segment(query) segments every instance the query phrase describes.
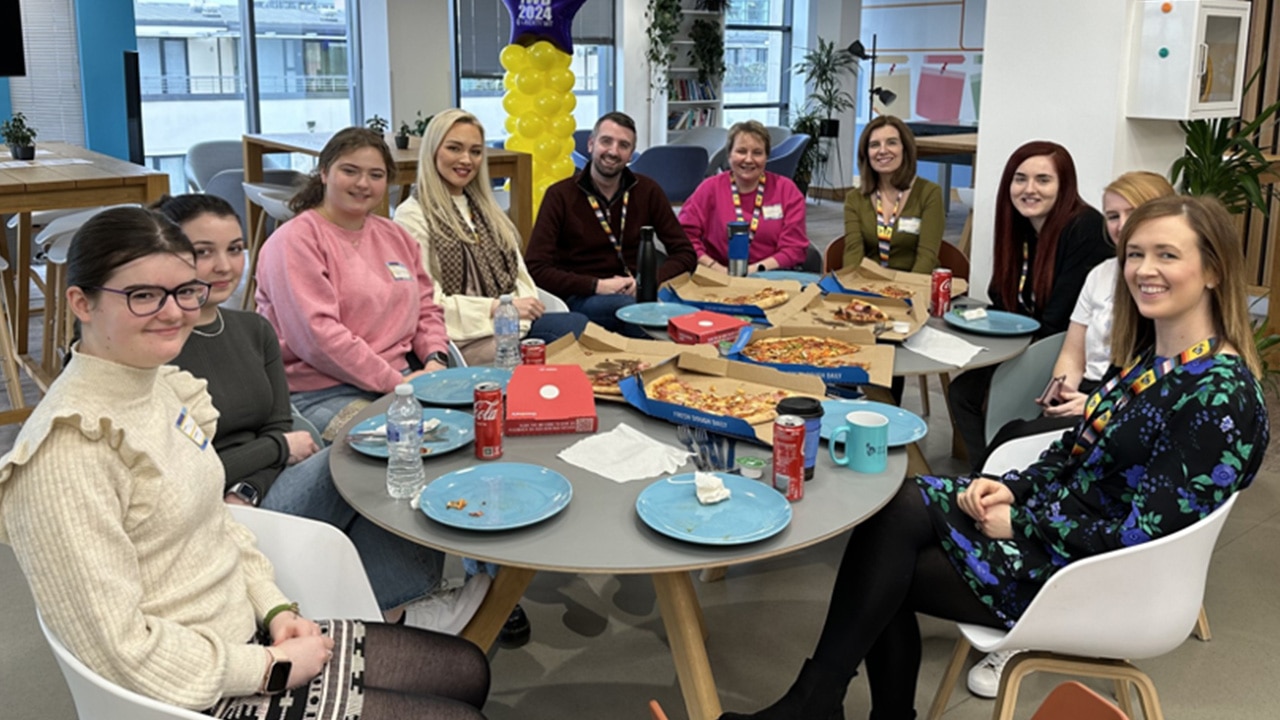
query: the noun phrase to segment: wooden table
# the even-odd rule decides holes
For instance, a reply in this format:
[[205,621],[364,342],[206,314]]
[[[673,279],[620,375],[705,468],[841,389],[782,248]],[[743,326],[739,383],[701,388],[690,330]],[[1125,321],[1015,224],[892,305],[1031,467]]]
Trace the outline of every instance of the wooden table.
[[915,139],[918,157],[920,159],[945,155],[965,155],[976,156],[978,132],[958,134],[918,136]]
[[[537,571],[589,574],[645,574],[651,577],[690,720],[715,720],[722,712],[706,649],[703,616],[690,571],[739,564],[785,555],[835,537],[872,515],[892,497],[903,480],[907,457],[901,449],[890,449],[886,471],[878,474],[859,474],[833,464],[827,452],[820,450],[814,480],[805,485],[805,498],[794,504],[791,524],[775,536],[750,544],[713,546],[686,543],[660,535],[641,522],[635,508],[637,495],[653,481],[618,483],[564,462],[555,455],[585,435],[504,437],[504,462],[526,462],[544,466],[567,476],[573,487],[572,503],[554,517],[532,526],[499,532],[478,532],[447,527],[430,520],[403,501],[392,500],[385,492],[386,461],[358,454],[342,439],[330,448],[330,466],[336,487],[351,506],[382,528],[411,540],[453,554],[496,563],[502,566],[480,609],[461,634],[486,651]],[[677,446],[675,427],[618,403],[597,402],[600,431],[611,430],[623,421],[649,436]],[[470,446],[427,460],[428,477],[480,464]],[[358,422],[386,410],[390,395],[376,402],[351,421]],[[738,455],[766,456],[770,449],[741,443]]]
[[[15,349],[23,366],[43,391],[57,372],[56,358],[44,357],[39,365],[27,355],[30,307],[31,258],[33,245],[31,211],[80,208],[129,203],[147,204],[160,198],[169,189],[170,179],[166,174],[66,143],[38,143],[36,160],[28,167],[0,169],[0,213],[17,213],[19,217],[17,244],[15,258],[7,258],[7,246],[0,249],[11,264],[13,283],[5,282],[5,295],[11,309]],[[59,304],[54,288],[46,288],[46,310]],[[48,352],[51,338],[46,338],[46,355],[57,354]],[[45,164],[49,162],[60,163],[68,160],[77,161],[69,164]]]
[[[532,157],[527,153],[491,148],[486,148],[486,160],[490,176],[494,178],[509,178],[511,202],[508,213],[519,231],[523,244],[527,244],[531,233],[533,216],[532,197]],[[243,136],[245,182],[263,182],[263,155],[273,153],[298,153],[318,157],[332,135],[323,133],[288,133],[284,134],[247,134]],[[395,174],[390,183],[407,187],[415,183],[417,178],[419,149],[400,150],[390,145],[395,162]],[[256,228],[262,209],[250,201],[246,206],[246,228]],[[379,213],[389,217],[389,210],[385,197]]]

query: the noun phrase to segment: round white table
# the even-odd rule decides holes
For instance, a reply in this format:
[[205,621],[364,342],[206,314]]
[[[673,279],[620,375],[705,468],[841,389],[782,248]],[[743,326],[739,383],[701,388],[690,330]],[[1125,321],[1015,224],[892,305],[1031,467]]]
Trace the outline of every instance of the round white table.
[[[704,644],[705,627],[689,571],[746,563],[790,553],[839,535],[879,510],[902,483],[907,462],[903,449],[890,450],[886,471],[873,475],[858,474],[833,464],[825,448],[820,448],[815,479],[805,485],[805,498],[794,505],[791,525],[773,537],[748,545],[710,546],[687,543],[658,534],[642,523],[635,510],[636,497],[652,480],[618,483],[569,464],[555,455],[583,437],[578,434],[504,438],[504,461],[536,463],[564,474],[573,486],[573,501],[559,514],[533,526],[501,532],[481,532],[451,528],[432,521],[404,501],[393,501],[385,492],[385,461],[361,455],[341,440],[333,445],[329,461],[337,490],[361,514],[392,533],[445,552],[497,563],[502,567],[477,614],[461,634],[487,650],[538,570],[587,574],[648,574],[652,578],[689,717],[695,720],[715,720],[722,711]],[[673,424],[647,417],[626,405],[598,400],[597,409],[602,433],[624,422],[659,440],[678,447]],[[478,464],[472,446],[426,460],[429,478]],[[388,395],[364,410],[353,423],[384,411],[391,399]],[[738,445],[739,455],[769,456],[771,449],[744,443]]]

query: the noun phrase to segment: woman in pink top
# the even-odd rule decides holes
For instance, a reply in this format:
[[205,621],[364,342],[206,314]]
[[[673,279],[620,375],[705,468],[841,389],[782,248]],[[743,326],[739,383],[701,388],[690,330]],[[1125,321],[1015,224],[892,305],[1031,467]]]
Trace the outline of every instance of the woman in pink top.
[[745,221],[752,227],[748,261],[752,272],[796,268],[804,263],[808,246],[804,197],[790,179],[765,170],[771,146],[768,132],[760,122],[749,120],[732,125],[728,135],[730,170],[704,180],[681,208],[679,220],[698,254],[699,265],[727,274],[728,222]]
[[392,391],[397,383],[446,367],[448,343],[442,309],[433,302],[433,283],[422,267],[418,243],[395,223],[372,212],[384,199],[395,162],[380,134],[353,126],[336,133],[320,153],[318,168],[289,205],[298,215],[278,229],[261,250],[257,278],[256,306],[277,332],[293,405],[330,440],[367,402]]

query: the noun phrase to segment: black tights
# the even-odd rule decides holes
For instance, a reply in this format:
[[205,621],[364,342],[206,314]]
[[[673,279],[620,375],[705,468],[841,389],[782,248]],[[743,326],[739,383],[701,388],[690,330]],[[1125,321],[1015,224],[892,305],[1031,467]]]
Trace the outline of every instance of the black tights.
[[823,630],[813,660],[832,672],[851,679],[861,661],[865,660],[872,701],[872,718],[912,718],[922,648],[916,612],[956,621],[998,627],[1004,626],[978,598],[945,555],[915,482],[908,478],[890,503],[852,532],[840,566]]
[[436,720],[484,720],[480,711],[488,693],[490,677],[487,658],[473,643],[460,638],[401,626],[366,623],[364,690],[362,720],[406,720],[416,718]]

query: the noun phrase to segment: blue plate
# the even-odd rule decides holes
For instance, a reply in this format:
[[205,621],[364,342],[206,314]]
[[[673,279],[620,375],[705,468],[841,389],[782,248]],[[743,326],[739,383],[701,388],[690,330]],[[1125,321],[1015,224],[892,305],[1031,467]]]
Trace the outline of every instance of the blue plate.
[[620,308],[615,313],[619,320],[647,327],[666,328],[669,319],[697,312],[698,308],[678,303],[656,302],[647,302],[631,304]]
[[702,505],[697,501],[692,472],[658,480],[643,490],[636,500],[637,512],[642,521],[658,533],[680,540],[705,545],[734,545],[755,542],[776,535],[789,525],[792,515],[791,505],[784,496],[765,483],[726,473],[717,473],[731,493],[730,499],[711,505]]
[[766,271],[751,273],[749,277],[776,280],[791,280],[799,282],[803,285],[807,285],[818,282],[822,276],[816,273],[790,270],[772,270]]
[[[471,414],[459,411],[439,408],[424,408],[422,412],[423,420],[437,419],[441,420],[441,428],[436,436],[438,440],[423,443],[424,457],[429,457],[458,449],[474,441],[474,419]],[[354,441],[349,439],[350,447],[360,453],[374,457],[386,459],[388,455],[388,449],[385,441]],[[386,423],[386,414],[379,414],[353,426],[347,434],[371,432]]]
[[863,400],[827,400],[822,403],[824,412],[820,437],[829,440],[834,429],[844,424],[848,413],[856,411],[871,411],[885,416],[889,420],[887,447],[897,447],[906,445],[924,438],[928,431],[928,425],[924,420],[915,414],[893,405]]
[[1040,328],[1040,323],[1032,318],[1014,313],[994,310],[988,310],[985,318],[970,321],[965,319],[954,310],[945,314],[943,318],[946,323],[964,331],[982,335],[1003,336],[1013,336],[1031,334]]
[[[528,526],[552,517],[568,505],[572,497],[572,486],[562,474],[538,465],[523,463],[488,462],[442,475],[426,485],[419,498],[420,508],[427,517],[446,525],[458,528],[482,531],[498,531]],[[466,501],[464,509],[448,509],[448,502]]]
[[410,381],[414,388],[415,397],[422,402],[436,405],[469,406],[474,404],[474,386],[482,382],[497,382],[505,389],[511,375],[511,371],[492,367],[478,366],[470,367],[448,368],[419,376]]

